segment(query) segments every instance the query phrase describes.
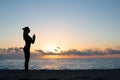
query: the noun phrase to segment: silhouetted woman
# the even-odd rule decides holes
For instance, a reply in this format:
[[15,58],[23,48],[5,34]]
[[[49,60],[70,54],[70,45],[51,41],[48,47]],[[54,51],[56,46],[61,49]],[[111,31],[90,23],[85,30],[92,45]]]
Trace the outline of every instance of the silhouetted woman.
[[23,38],[25,41],[25,45],[23,49],[24,50],[25,62],[24,67],[25,65],[25,71],[28,72],[28,67],[30,55],[30,49],[31,43],[34,44],[35,40],[35,33],[32,38],[28,35],[30,32],[30,31],[29,27],[22,28],[23,30]]

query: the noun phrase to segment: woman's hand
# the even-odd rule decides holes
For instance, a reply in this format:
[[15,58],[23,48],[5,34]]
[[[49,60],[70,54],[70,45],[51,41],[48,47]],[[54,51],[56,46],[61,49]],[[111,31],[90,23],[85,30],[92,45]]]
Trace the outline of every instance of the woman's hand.
[[34,40],[36,36],[34,35],[36,34],[33,34],[33,38]]
[[36,38],[35,34],[33,34],[33,38],[32,43],[36,42],[35,41],[35,37]]

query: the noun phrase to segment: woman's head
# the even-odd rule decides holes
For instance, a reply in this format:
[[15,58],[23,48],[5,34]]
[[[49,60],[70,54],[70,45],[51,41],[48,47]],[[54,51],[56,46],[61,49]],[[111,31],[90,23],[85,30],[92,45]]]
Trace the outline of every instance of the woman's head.
[[21,29],[24,30],[25,33],[29,33],[30,32],[30,28],[29,27],[25,27]]

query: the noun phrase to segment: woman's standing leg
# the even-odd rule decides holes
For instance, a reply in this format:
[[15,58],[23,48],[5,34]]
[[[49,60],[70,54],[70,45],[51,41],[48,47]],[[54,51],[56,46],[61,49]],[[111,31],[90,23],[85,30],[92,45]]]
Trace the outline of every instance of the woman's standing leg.
[[25,58],[25,62],[24,67],[25,65],[25,71],[29,72],[28,71],[28,68],[30,55],[30,51],[28,50],[24,50]]

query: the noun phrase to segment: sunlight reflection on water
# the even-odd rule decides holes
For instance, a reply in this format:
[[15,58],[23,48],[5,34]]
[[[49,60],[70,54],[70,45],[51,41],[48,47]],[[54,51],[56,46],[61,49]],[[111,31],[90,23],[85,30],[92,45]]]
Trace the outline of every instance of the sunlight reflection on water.
[[[120,59],[33,59],[31,60],[30,61],[29,68],[32,69],[46,69],[53,70],[68,69],[120,69]],[[24,60],[3,60],[1,61],[0,62],[0,69],[24,69]]]

